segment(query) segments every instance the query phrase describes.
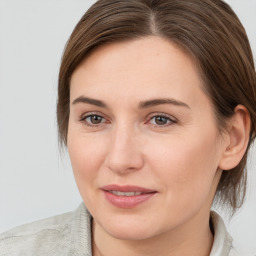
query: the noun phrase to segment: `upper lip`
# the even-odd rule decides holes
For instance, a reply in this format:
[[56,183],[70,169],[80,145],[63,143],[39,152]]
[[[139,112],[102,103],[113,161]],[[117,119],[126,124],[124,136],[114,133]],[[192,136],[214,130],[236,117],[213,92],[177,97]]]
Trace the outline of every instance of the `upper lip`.
[[103,190],[108,191],[112,191],[129,192],[134,192],[149,193],[156,192],[155,190],[149,189],[146,188],[133,185],[125,185],[109,184],[111,185],[107,185],[100,188]]

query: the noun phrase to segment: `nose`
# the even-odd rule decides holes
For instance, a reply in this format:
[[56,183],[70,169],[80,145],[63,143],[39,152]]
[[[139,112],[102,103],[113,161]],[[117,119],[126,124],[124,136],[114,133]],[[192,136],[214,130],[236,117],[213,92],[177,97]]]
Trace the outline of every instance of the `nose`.
[[144,164],[143,155],[141,151],[140,142],[140,137],[137,132],[129,128],[123,124],[123,127],[116,128],[114,131],[112,131],[110,143],[107,154],[105,160],[105,166],[112,171],[122,175],[130,172],[140,170]]

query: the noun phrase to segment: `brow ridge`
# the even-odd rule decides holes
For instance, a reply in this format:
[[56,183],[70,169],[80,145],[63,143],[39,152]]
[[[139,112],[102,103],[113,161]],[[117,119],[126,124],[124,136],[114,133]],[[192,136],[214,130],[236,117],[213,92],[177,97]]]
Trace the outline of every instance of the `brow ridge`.
[[170,104],[172,105],[185,107],[190,109],[189,105],[181,101],[175,100],[177,99],[163,98],[158,98],[160,99],[155,99],[144,101],[139,104],[139,108],[141,109],[155,106],[165,104]]
[[[139,105],[139,109],[142,109],[152,107],[159,105],[166,104],[170,104],[172,105],[185,107],[190,109],[190,107],[185,103],[181,101],[175,100],[177,99],[165,98],[156,98],[158,99],[153,99],[140,102]],[[72,104],[85,103],[108,109],[109,108],[106,103],[103,102],[103,101],[91,98],[90,97],[80,96],[73,101]]]
[[83,96],[81,96],[77,98],[72,102],[73,106],[75,104],[81,103],[85,103],[93,105],[104,108],[108,108],[107,103],[106,105],[103,101],[87,97]]

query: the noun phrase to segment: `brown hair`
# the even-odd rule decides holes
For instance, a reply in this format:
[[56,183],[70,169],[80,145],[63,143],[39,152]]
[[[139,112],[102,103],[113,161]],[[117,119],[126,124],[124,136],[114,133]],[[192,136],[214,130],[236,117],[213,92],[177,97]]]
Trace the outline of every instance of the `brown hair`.
[[201,73],[205,85],[204,89],[212,101],[215,110],[218,127],[225,128],[226,121],[233,115],[235,107],[239,104],[244,105],[250,113],[251,123],[250,141],[246,152],[239,165],[230,171],[223,171],[216,193],[217,197],[220,201],[234,210],[241,206],[244,200],[246,188],[246,164],[248,150],[256,134],[256,78],[252,54],[245,30],[237,17],[228,4],[220,0],[99,0],[86,12],[76,26],[67,43],[63,56],[59,74],[57,117],[60,142],[67,144],[68,121],[69,115],[70,79],[74,71],[85,57],[96,48],[107,43],[130,40],[153,35],[168,39],[190,54],[195,60]]

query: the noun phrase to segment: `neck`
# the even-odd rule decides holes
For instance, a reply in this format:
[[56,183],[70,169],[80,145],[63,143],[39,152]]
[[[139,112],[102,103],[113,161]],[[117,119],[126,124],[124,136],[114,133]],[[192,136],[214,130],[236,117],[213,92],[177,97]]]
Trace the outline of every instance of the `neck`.
[[208,256],[211,250],[213,241],[213,236],[210,229],[209,220],[209,216],[203,219],[199,216],[195,216],[195,218],[174,230],[143,240],[121,240],[111,236],[104,231],[98,224],[93,221],[93,256],[115,256],[119,255],[126,256],[152,256],[150,255],[173,256],[187,255],[194,256]]

